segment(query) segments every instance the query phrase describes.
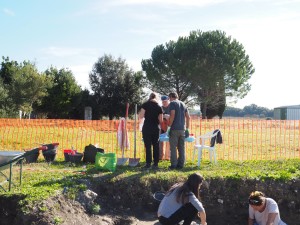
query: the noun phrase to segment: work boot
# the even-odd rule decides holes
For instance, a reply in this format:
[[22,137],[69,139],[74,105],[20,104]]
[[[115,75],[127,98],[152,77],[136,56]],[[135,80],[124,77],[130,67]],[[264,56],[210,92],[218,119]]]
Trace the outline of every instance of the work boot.
[[179,170],[183,169],[183,166],[178,165],[177,164],[176,169]]
[[145,170],[150,169],[151,168],[151,164],[148,163],[147,162],[143,168]]
[[168,169],[170,170],[174,170],[178,167],[174,166],[169,166]]
[[156,163],[152,165],[152,169],[155,170],[159,169],[158,164],[156,164]]

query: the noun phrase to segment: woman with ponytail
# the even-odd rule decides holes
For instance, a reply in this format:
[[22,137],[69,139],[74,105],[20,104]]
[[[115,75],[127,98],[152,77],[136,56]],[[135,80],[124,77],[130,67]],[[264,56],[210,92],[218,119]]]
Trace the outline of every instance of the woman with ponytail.
[[146,163],[143,169],[150,169],[153,160],[152,169],[158,169],[159,155],[159,143],[160,125],[163,120],[163,112],[161,107],[158,103],[158,93],[151,93],[147,102],[143,103],[141,109],[139,113],[139,118],[140,120],[144,119],[142,130],[142,134],[146,151]]
[[190,225],[197,215],[199,216],[201,221],[201,225],[207,225],[206,220],[206,215],[205,210],[200,200],[199,191],[200,193],[200,188],[204,179],[201,175],[197,173],[192,173],[188,178],[186,182],[182,183],[178,183],[172,186],[165,196],[161,202],[159,206],[158,212],[158,216],[159,222],[163,225],[174,225],[178,223],[183,220],[183,225]]

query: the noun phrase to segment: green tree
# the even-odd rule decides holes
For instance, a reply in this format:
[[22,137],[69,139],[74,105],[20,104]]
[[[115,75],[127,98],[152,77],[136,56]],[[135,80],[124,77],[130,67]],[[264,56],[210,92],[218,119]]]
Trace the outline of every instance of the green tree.
[[19,70],[19,66],[17,62],[15,61],[10,61],[8,57],[2,57],[2,59],[0,71],[0,107],[1,112],[0,115],[2,117],[16,117],[18,114],[18,107],[15,103],[12,98],[13,97],[8,94],[9,92],[9,88],[11,85],[13,78],[13,77],[17,70]]
[[274,111],[265,107],[261,107],[254,104],[250,104],[252,105],[245,106],[243,109],[232,107],[226,107],[226,109],[224,113],[224,116],[243,117],[246,116],[253,116],[255,115],[261,117],[273,117]]
[[47,94],[46,89],[48,83],[45,75],[39,73],[34,63],[27,61],[20,63],[15,62],[17,61],[10,61],[8,57],[6,58],[3,57],[3,61],[1,64],[1,71],[0,69],[1,78],[4,90],[4,93],[9,93],[9,95],[6,95],[5,99],[2,99],[2,112],[6,111],[6,116],[12,117],[16,117],[18,115],[18,111],[21,110],[25,112],[29,115],[32,111],[33,104],[39,104],[41,98]]
[[47,78],[51,80],[51,84],[47,89],[48,95],[43,98],[41,105],[36,107],[38,112],[46,114],[48,118],[54,118],[67,119],[74,118],[78,107],[81,101],[81,88],[76,82],[75,78],[73,74],[70,70],[63,68],[59,70],[57,68],[51,67],[45,71]]
[[79,96],[78,100],[80,100],[79,103],[73,112],[72,117],[76,118],[77,119],[81,119],[85,118],[85,107],[91,107],[93,115],[91,116],[95,119],[97,114],[98,116],[97,108],[97,104],[96,104],[94,96],[92,95],[88,89],[83,89],[85,90],[82,90]]
[[10,94],[13,98],[16,103],[22,111],[26,112],[30,115],[33,109],[33,104],[40,104],[42,98],[48,94],[46,89],[49,84],[49,81],[45,75],[46,74],[40,74],[37,69],[35,65],[30,62],[25,61],[21,64],[21,67],[15,75],[10,87]]
[[6,59],[3,55],[2,58],[1,66],[0,73],[0,78],[2,78],[3,84],[7,84],[9,85],[12,81],[15,74],[19,67],[19,65],[17,61],[10,61],[9,57],[6,57]]
[[189,100],[202,104],[203,117],[206,118],[207,106],[214,107],[216,112],[221,115],[220,109],[224,111],[226,104],[226,97],[237,98],[242,98],[247,94],[250,89],[250,85],[248,82],[254,72],[253,66],[242,45],[234,39],[227,37],[225,33],[220,31],[212,31],[206,32],[196,31],[192,31],[188,37],[179,37],[177,42],[171,41],[165,45],[158,45],[152,52],[151,59],[142,60],[142,66],[150,83],[150,88],[158,91],[163,90],[162,93],[173,91],[177,92],[181,100],[186,102]]
[[8,94],[8,90],[6,90],[3,83],[2,78],[0,78],[0,117],[8,117],[8,115],[7,111],[5,107],[6,103],[6,101],[9,95]]
[[202,51],[196,67],[196,72],[192,74],[191,79],[199,84],[198,89],[198,99],[203,105],[203,109],[204,119],[206,116],[205,114],[207,105],[224,105],[223,112],[226,104],[226,97],[237,98],[242,98],[247,94],[250,89],[250,85],[248,82],[254,72],[254,69],[252,64],[242,45],[234,39],[232,40],[230,36],[226,36],[225,32],[217,31],[207,32],[195,31],[190,33],[190,39],[195,40],[195,47]]
[[256,115],[262,117],[272,117],[273,115],[273,110],[271,110],[267,108],[258,106],[255,104],[250,104],[252,105],[245,106],[243,109],[244,116],[245,115]]
[[227,106],[225,110],[223,115],[229,117],[242,117],[243,115],[242,109],[233,107]]
[[[121,58],[115,59],[110,55],[105,55],[99,58],[98,60],[94,65],[92,71],[89,76],[90,85],[94,93],[95,100],[98,107],[97,111],[98,113],[97,117],[108,116],[110,120],[116,117],[125,116],[126,104],[127,102],[131,105],[140,104],[141,100],[144,96],[143,88],[143,76],[141,72],[133,72],[128,66],[124,59]],[[131,107],[129,112],[133,113],[134,107]]]
[[162,94],[168,94],[174,91],[178,94],[180,100],[187,102],[191,101],[191,97],[195,96],[194,91],[197,86],[192,82],[188,78],[191,72],[191,68],[195,65],[191,65],[193,57],[192,55],[188,55],[193,53],[192,49],[189,49],[189,47],[186,43],[185,45],[186,39],[180,37],[177,42],[173,41],[168,42],[164,45],[159,45],[153,49],[150,59],[146,59],[142,60],[142,68],[146,73],[146,77],[148,81],[148,87],[152,90]]

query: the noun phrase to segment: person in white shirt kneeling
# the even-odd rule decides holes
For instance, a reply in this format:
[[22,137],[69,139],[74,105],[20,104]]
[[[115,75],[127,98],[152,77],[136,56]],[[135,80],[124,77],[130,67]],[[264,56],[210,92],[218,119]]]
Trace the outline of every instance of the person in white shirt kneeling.
[[259,191],[255,191],[250,193],[250,195],[248,199],[249,205],[249,214],[248,225],[285,225],[287,224],[283,222],[280,217],[279,209],[278,205],[274,199],[265,197],[264,193],[263,193]]
[[201,225],[207,225],[206,220],[206,215],[205,210],[200,200],[199,194],[201,185],[203,181],[203,177],[197,173],[192,173],[188,178],[186,182],[182,183],[178,183],[172,186],[166,194],[162,200],[159,206],[158,211],[158,216],[159,222],[163,225],[174,225],[178,223],[183,220],[183,225],[190,225],[196,217],[198,215],[201,221]]

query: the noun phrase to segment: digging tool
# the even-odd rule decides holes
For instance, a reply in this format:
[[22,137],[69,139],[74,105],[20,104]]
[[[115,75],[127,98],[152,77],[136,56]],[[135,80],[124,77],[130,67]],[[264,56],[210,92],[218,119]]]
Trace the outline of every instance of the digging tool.
[[134,158],[129,158],[129,166],[133,166],[133,167],[138,165],[140,160],[140,158],[136,158],[136,133],[137,117],[137,105],[135,105],[135,109],[134,124]]
[[125,147],[127,147],[128,143],[127,125],[128,111],[129,107],[129,103],[126,103],[126,114],[125,119],[123,118],[122,117],[120,121],[121,125],[121,132],[122,137],[121,144],[122,158],[118,158],[117,161],[117,165],[125,165],[128,160],[128,158],[125,158],[124,155]]

